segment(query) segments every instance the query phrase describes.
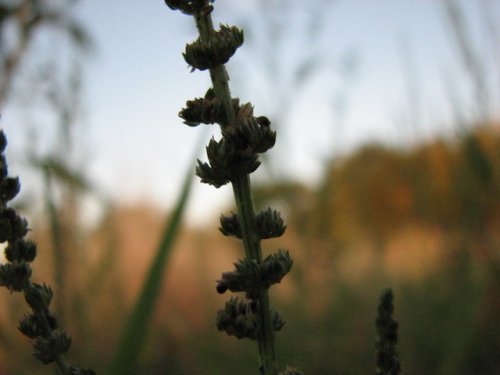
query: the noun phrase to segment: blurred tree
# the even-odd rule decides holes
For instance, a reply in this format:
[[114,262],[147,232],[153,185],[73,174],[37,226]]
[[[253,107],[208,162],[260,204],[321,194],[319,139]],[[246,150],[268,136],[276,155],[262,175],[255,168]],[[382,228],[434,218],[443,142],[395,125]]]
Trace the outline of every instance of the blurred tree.
[[[387,237],[407,222],[412,214],[414,202],[413,192],[408,180],[408,176],[405,158],[397,152],[381,147],[373,146],[363,148],[352,157],[345,161],[336,180],[337,185],[343,185],[350,190],[350,195],[354,206],[350,213],[355,219],[360,229],[367,232],[369,237],[373,240],[378,251],[383,251]],[[341,220],[345,213],[337,210],[337,220]]]

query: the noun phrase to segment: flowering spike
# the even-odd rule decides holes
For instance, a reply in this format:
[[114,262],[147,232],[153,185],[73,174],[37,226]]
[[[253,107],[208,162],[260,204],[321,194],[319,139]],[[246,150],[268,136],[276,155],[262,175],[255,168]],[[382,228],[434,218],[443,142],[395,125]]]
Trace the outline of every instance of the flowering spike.
[[204,97],[188,101],[179,114],[187,126],[219,123],[222,137],[219,141],[212,138],[206,148],[208,162],[197,161],[196,173],[203,182],[219,187],[231,182],[238,211],[234,214],[220,217],[220,230],[223,235],[235,237],[242,240],[246,258],[237,262],[233,271],[223,273],[216,287],[218,293],[233,292],[244,292],[249,302],[245,303],[233,298],[217,314],[217,327],[230,335],[258,340],[262,375],[277,375],[274,341],[274,333],[283,327],[284,319],[270,307],[268,288],[282,279],[290,270],[293,262],[287,252],[281,251],[262,260],[261,240],[281,236],[286,228],[278,212],[270,209],[256,215],[251,192],[249,175],[260,166],[259,156],[274,146],[277,134],[271,129],[269,118],[263,116],[255,117],[253,106],[249,103],[240,105],[238,100],[231,97],[228,81],[229,77],[224,65],[242,44],[244,39],[243,32],[234,26],[221,25],[218,31],[214,30],[211,15],[212,8],[206,0],[193,1],[165,0],[169,7],[193,15],[200,35],[196,41],[187,45],[183,57],[193,70],[210,70],[212,85]]
[[377,350],[376,360],[377,369],[375,375],[398,375],[401,371],[401,367],[397,356],[396,345],[398,338],[398,324],[393,317],[394,308],[393,303],[393,295],[392,290],[388,289],[381,294],[376,323],[378,337],[375,345]]
[[33,356],[44,364],[55,362],[63,375],[96,375],[92,370],[81,369],[68,365],[63,355],[69,348],[72,340],[63,332],[57,330],[58,326],[57,318],[49,311],[49,306],[53,296],[52,289],[48,285],[32,283],[31,278],[32,270],[29,263],[35,259],[37,252],[36,244],[24,238],[28,231],[28,223],[13,208],[7,207],[7,203],[19,193],[20,187],[19,179],[8,177],[8,169],[4,153],[7,142],[4,133],[0,129],[0,243],[6,243],[4,252],[7,263],[0,265],[0,286],[4,286],[12,292],[24,292],[25,299],[33,313],[25,315],[19,322],[18,330],[25,335],[33,340]]

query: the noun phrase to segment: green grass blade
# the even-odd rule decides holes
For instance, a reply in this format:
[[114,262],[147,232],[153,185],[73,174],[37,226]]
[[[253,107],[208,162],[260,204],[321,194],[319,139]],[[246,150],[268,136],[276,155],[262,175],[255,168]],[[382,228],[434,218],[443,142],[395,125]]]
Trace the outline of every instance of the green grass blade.
[[136,368],[137,361],[146,338],[155,306],[156,301],[160,291],[165,273],[167,262],[177,236],[191,189],[193,177],[192,169],[190,167],[189,172],[185,178],[182,189],[177,201],[175,209],[171,217],[167,222],[165,227],[154,258],[136,303],[124,328],[122,336],[118,344],[118,348],[113,361],[108,372],[111,375],[116,375],[133,374]]

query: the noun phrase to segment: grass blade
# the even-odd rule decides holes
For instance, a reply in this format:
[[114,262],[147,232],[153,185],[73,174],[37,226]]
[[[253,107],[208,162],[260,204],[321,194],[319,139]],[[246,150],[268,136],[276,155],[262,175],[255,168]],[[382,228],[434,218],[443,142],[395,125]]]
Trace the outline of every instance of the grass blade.
[[184,180],[181,192],[170,220],[168,220],[165,227],[154,258],[136,303],[125,326],[122,336],[118,344],[118,348],[109,370],[107,374],[114,375],[133,374],[136,369],[137,361],[146,338],[155,306],[156,301],[164,278],[167,262],[177,236],[191,189],[193,176],[191,167]]

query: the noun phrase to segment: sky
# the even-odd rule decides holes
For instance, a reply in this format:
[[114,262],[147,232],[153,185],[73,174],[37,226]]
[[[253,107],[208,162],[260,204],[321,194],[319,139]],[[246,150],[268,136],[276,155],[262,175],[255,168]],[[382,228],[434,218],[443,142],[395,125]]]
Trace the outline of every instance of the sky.
[[[256,115],[268,115],[276,124],[278,132],[277,146],[270,153],[274,172],[280,177],[294,178],[309,184],[319,182],[326,160],[346,153],[363,143],[375,140],[397,145],[452,131],[457,117],[473,118],[470,82],[459,61],[443,10],[443,0],[350,0],[280,1],[287,9],[278,9],[273,1],[253,0],[216,0],[214,15],[215,24],[222,22],[244,27],[246,42],[228,64],[232,94],[254,104]],[[181,57],[185,44],[197,38],[193,19],[167,8],[162,1],[122,0],[118,1],[81,0],[74,10],[76,16],[87,28],[94,42],[93,52],[83,58],[82,124],[77,146],[82,150],[86,173],[99,189],[125,202],[149,200],[162,207],[171,207],[187,170],[193,170],[194,157],[204,157],[199,142],[217,134],[217,129],[189,128],[176,116],[186,100],[203,95],[210,83],[207,72],[191,72]],[[221,207],[228,208],[231,192],[227,186],[219,189],[196,183],[188,214],[191,221],[202,223],[218,217]],[[484,61],[498,61],[498,51],[489,47],[477,3],[488,2],[491,19],[500,20],[500,2],[491,0],[459,1],[464,7],[472,43],[484,56]],[[2,125],[15,145],[20,146],[27,138],[22,126],[26,119],[14,103],[4,111]],[[312,57],[320,62],[299,88],[293,83],[297,66]],[[500,82],[495,64],[485,64],[493,82]],[[456,96],[463,113],[457,114],[450,105],[450,96]],[[64,56],[65,48],[51,44],[49,53]],[[491,82],[492,101],[498,103],[498,86]],[[47,45],[41,42],[38,53],[48,51]],[[272,33],[265,33],[270,24],[274,27]]]

